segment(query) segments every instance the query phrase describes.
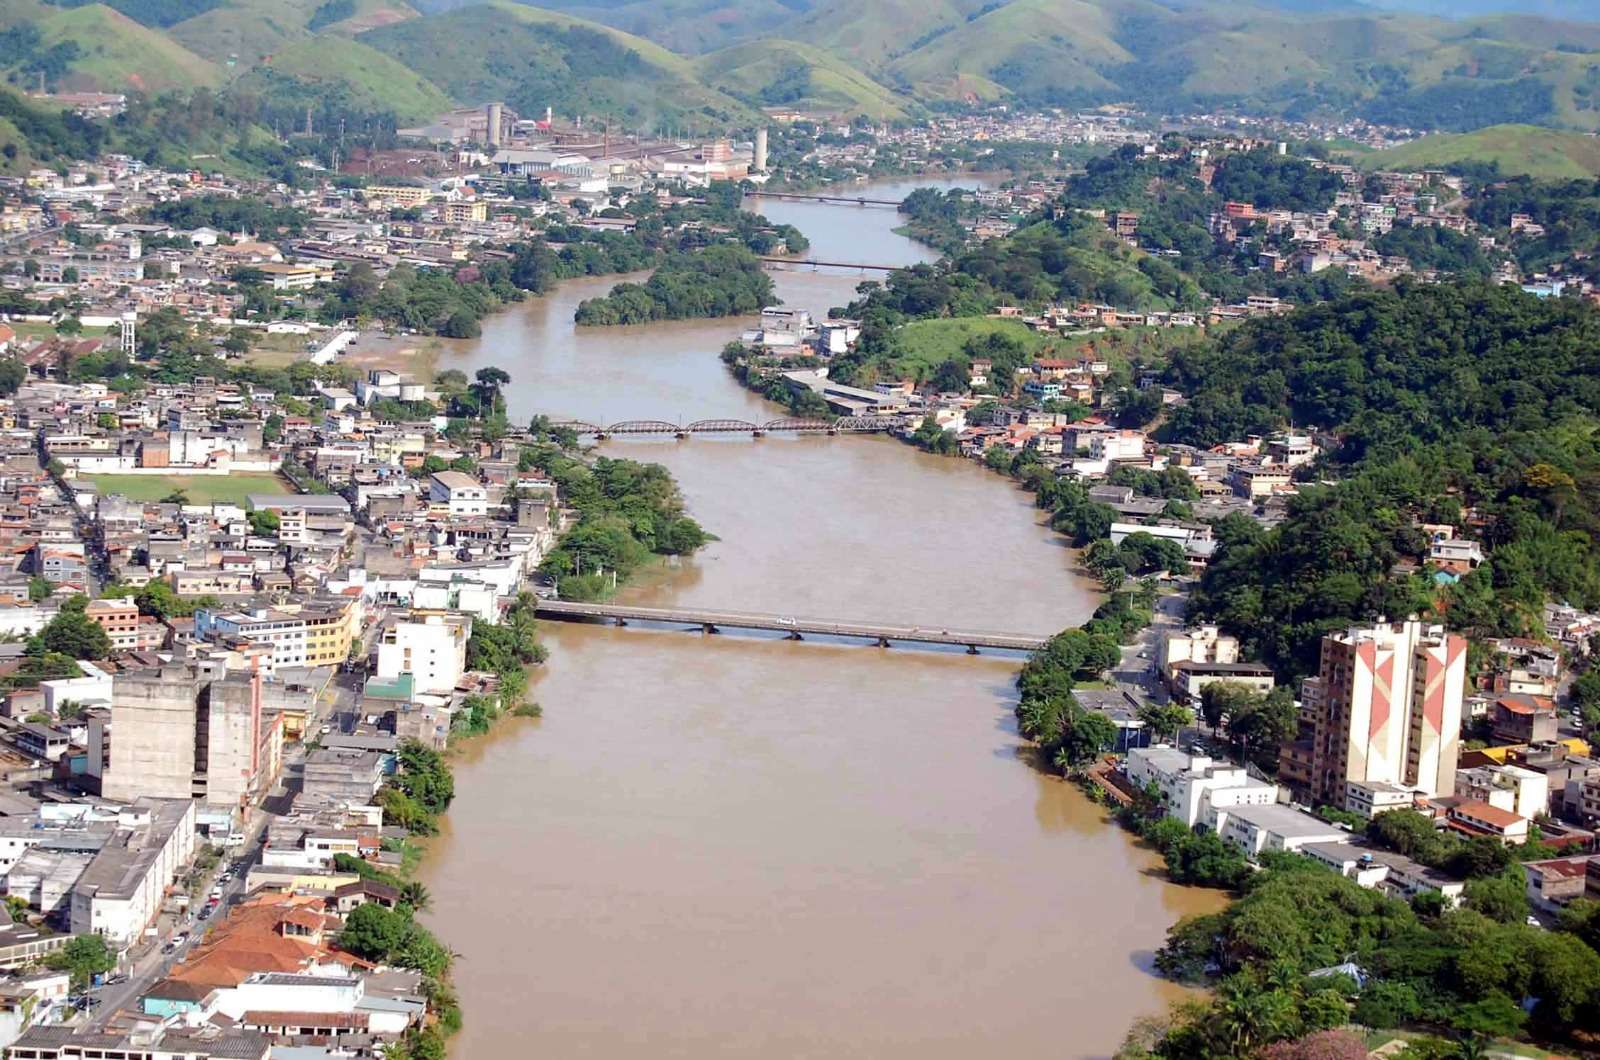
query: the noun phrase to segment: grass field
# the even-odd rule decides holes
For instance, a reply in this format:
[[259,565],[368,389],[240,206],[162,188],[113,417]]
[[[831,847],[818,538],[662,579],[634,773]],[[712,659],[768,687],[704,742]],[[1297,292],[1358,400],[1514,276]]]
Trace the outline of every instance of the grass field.
[[190,502],[200,504],[221,502],[243,503],[249,493],[293,493],[293,487],[278,475],[267,473],[239,473],[226,476],[192,476],[176,475],[158,476],[105,474],[84,476],[104,495],[120,494],[136,501],[158,501],[178,490],[182,490]]
[[1045,339],[1016,319],[977,317],[963,317],[914,321],[903,326],[898,334],[906,353],[903,364],[910,365],[926,365],[929,372],[946,360],[960,355],[966,343],[972,338],[997,333],[1013,337],[1021,342],[1029,353],[1035,353],[1045,345]]

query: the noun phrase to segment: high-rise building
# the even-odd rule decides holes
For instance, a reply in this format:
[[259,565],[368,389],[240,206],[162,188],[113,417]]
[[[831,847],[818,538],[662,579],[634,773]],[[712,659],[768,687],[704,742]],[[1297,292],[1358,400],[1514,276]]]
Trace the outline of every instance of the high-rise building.
[[262,676],[259,671],[228,671],[215,660],[192,665],[180,657],[158,669],[117,674],[112,690],[110,761],[102,776],[101,793],[105,798],[127,802],[140,797],[200,799],[213,806],[239,806],[276,772],[282,744],[280,718],[262,711]]
[[1323,638],[1319,674],[1303,684],[1299,740],[1285,746],[1280,756],[1280,777],[1316,804],[1345,805],[1349,782],[1393,784],[1436,796],[1454,794],[1466,676],[1466,640],[1437,626],[1413,620],[1350,630]]
[[752,169],[757,172],[766,172],[768,162],[768,131],[766,127],[757,128],[754,141]]

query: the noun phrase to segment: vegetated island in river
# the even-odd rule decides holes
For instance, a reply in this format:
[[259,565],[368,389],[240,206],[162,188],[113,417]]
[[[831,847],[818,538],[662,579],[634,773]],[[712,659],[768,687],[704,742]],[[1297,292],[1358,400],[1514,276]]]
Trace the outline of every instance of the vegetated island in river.
[[644,284],[625,283],[615,286],[607,296],[581,301],[574,318],[578,325],[640,324],[655,321],[726,317],[753,314],[776,302],[773,283],[756,255],[744,247],[724,245],[691,252],[671,254]]
[[[656,555],[691,554],[712,538],[684,510],[681,494],[670,473],[660,465],[582,455],[571,431],[553,430],[541,416],[530,427],[530,439],[517,456],[519,472],[543,471],[556,481],[565,504],[580,514],[544,560],[543,572],[557,576],[563,596],[589,600],[604,595]],[[412,876],[420,860],[418,846],[408,838],[396,845],[405,857],[393,872],[340,853],[334,867],[396,888],[401,900],[392,910],[370,902],[349,915],[339,945],[360,958],[420,970],[436,1020],[388,1047],[384,1055],[392,1060],[442,1060],[447,1037],[460,1028],[463,1015],[449,975],[454,953],[414,917],[430,903],[426,888]],[[467,669],[495,674],[499,682],[492,694],[469,696],[451,722],[449,742],[488,733],[506,713],[537,718],[542,708],[527,700],[529,667],[545,661],[548,652],[536,636],[534,595],[521,593],[498,623],[474,622],[467,646]],[[399,767],[378,794],[386,825],[401,827],[411,837],[433,836],[454,797],[455,781],[448,755],[409,739],[398,750]],[[508,502],[518,508],[527,498],[513,493]],[[495,412],[504,414],[498,391],[493,394]]]

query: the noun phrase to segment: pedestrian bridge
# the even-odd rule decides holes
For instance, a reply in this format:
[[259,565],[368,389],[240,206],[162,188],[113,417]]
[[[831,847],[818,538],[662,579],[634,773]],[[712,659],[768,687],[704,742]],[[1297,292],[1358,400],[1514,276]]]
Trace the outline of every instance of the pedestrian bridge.
[[969,654],[978,654],[981,649],[1033,651],[1044,647],[1045,638],[1029,634],[839,621],[745,612],[687,608],[652,608],[639,606],[540,599],[535,612],[541,618],[572,621],[595,620],[626,626],[634,622],[697,627],[706,633],[716,633],[724,629],[758,630],[783,633],[788,639],[800,640],[807,636],[825,636],[868,640],[883,648],[895,643],[943,645],[965,648]]

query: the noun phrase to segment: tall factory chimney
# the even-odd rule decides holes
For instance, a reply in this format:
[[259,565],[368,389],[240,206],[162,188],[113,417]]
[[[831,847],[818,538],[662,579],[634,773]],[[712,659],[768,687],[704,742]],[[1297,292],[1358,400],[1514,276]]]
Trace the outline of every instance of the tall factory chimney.
[[492,102],[487,105],[487,131],[486,135],[488,146],[492,148],[497,148],[501,145],[502,135],[502,110],[503,104],[499,102]]
[[768,153],[768,131],[766,127],[761,127],[756,131],[754,145],[753,169],[758,172],[763,172],[767,171]]

